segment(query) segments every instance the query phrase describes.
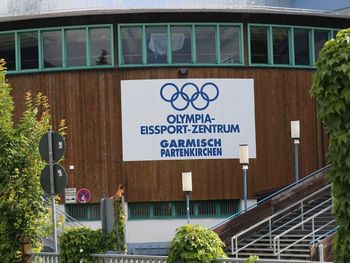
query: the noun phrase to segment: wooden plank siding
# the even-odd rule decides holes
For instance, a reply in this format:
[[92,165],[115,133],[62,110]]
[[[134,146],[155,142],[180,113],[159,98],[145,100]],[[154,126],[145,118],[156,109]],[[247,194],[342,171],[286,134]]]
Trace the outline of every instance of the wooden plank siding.
[[[54,128],[56,129],[60,119],[67,119],[67,149],[63,163],[68,173],[68,187],[88,187],[92,192],[92,202],[99,202],[101,197],[112,196],[120,183],[126,187],[126,197],[128,201],[154,201],[183,200],[184,195],[181,189],[181,171],[191,170],[193,174],[193,191],[190,198],[194,200],[239,199],[243,196],[242,170],[237,160],[195,160],[122,162],[122,139],[120,81],[136,79],[163,79],[178,78],[178,68],[117,69],[103,70],[68,71],[64,72],[15,75],[9,75],[8,79],[12,85],[16,109],[15,115],[17,120],[23,110],[23,99],[25,91],[42,92],[48,96],[52,111]],[[320,125],[316,119],[314,100],[310,98],[309,91],[314,70],[291,69],[254,68],[244,67],[240,68],[189,68],[188,78],[253,78],[255,89],[255,107],[257,160],[251,160],[248,173],[248,196],[253,199],[254,193],[282,186],[294,181],[294,165],[293,144],[290,138],[290,121],[300,119],[301,125],[300,164],[300,173],[301,177],[324,165],[325,161],[324,135]],[[68,170],[69,165],[75,165],[74,171]]]

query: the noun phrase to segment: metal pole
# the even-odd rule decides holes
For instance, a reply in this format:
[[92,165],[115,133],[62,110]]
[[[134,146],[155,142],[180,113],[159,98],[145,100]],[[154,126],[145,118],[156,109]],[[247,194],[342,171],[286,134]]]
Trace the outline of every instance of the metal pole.
[[299,170],[298,165],[299,167],[298,162],[298,151],[299,139],[294,139],[294,149],[295,165],[295,181],[298,182],[299,180]]
[[247,210],[247,180],[246,176],[247,178],[247,173],[248,167],[247,165],[243,165],[243,175],[244,179],[243,177],[244,191],[244,210]]
[[54,179],[54,175],[53,164],[54,166],[53,157],[52,137],[52,131],[49,131],[48,134],[48,141],[49,159],[49,163],[48,163],[50,171],[50,189],[51,194],[50,199],[51,199],[52,217],[53,227],[54,247],[54,251],[56,254],[58,250],[57,245],[57,240],[56,221],[56,217],[55,202],[55,198]]
[[190,222],[190,211],[189,198],[189,194],[191,193],[187,191],[186,194],[186,213],[188,225]]

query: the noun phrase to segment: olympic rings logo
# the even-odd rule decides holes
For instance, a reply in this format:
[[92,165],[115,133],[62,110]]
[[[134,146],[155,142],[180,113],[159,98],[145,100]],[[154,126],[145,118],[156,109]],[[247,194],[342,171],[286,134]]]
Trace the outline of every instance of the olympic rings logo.
[[184,84],[180,89],[173,83],[167,83],[162,86],[160,90],[160,95],[163,100],[170,103],[172,107],[176,110],[181,111],[185,110],[191,105],[195,109],[200,111],[204,110],[209,106],[210,102],[214,101],[218,98],[219,94],[219,89],[214,83],[210,82],[204,83],[200,89],[195,83],[189,82]]

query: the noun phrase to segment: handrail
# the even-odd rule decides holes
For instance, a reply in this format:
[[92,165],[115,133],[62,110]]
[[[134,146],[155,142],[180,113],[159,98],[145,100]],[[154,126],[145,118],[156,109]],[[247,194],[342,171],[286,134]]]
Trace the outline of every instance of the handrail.
[[336,227],[328,231],[317,238],[310,241],[309,244],[312,245],[316,245],[314,244],[318,243],[325,238],[330,236],[330,235],[334,233],[338,230],[339,226],[338,224]]
[[[271,237],[270,238],[270,246],[271,244],[272,233],[273,233],[292,222],[301,218],[304,222],[303,217],[308,214],[312,211],[318,208],[323,205],[332,200],[332,198],[330,198],[320,203],[306,212],[302,215],[300,215],[287,222],[272,230],[271,227],[272,223],[271,219],[267,220],[269,221],[270,231],[242,247],[238,249],[238,235],[239,235],[243,232],[240,232],[237,236],[233,236],[231,239],[231,252],[232,254],[236,254],[236,257],[238,257],[238,252],[253,244],[267,236]],[[236,241],[235,243],[236,247],[236,251],[233,251],[233,242],[234,238]],[[273,222],[275,223],[282,218],[283,218],[290,214],[289,212],[288,214],[283,217],[279,218],[275,221]]]
[[[278,216],[286,211],[291,209],[296,206],[297,206],[316,195],[325,190],[331,187],[330,183],[322,188],[308,196],[302,199],[288,207],[287,207],[280,211],[259,222],[239,233],[231,238],[231,253],[234,254],[238,255],[238,252],[247,247],[247,246],[252,244],[252,242],[238,250],[237,244],[238,242],[238,237],[239,237],[257,227],[269,221],[269,222],[274,218]],[[233,240],[236,240],[235,244],[236,246],[236,251],[234,251],[234,244]]]
[[329,164],[313,172],[299,180],[300,181],[294,182],[276,192],[266,197],[254,204],[245,209],[242,210],[219,222],[212,226],[210,229],[214,229],[219,226],[239,216],[245,212],[246,212],[267,201],[271,199],[277,195],[291,188],[296,185],[300,184],[301,183],[322,171],[327,169],[331,166]]
[[[307,235],[298,240],[286,247],[281,250],[280,247],[280,238],[293,230],[310,221],[312,221],[313,227],[314,227],[314,219],[318,216],[329,210],[331,210],[332,206],[333,205],[331,205],[326,208],[323,209],[317,213],[305,220],[290,228],[282,233],[278,235],[274,238],[273,247],[274,255],[280,257],[280,254],[286,250],[300,241],[303,240],[310,235],[315,233],[315,231],[313,228],[313,231]],[[335,220],[333,220],[329,222],[316,230],[317,231],[318,231],[331,223],[335,222]]]
[[[281,254],[285,251],[291,247],[304,240],[311,235],[315,235],[315,233],[319,231],[329,225],[335,222],[335,220],[332,220],[327,223],[316,229],[299,239],[285,247],[274,254],[274,255],[278,255],[278,258],[280,258],[280,254]],[[280,244],[277,244],[278,248],[280,248]]]
[[301,241],[305,240],[307,238],[312,235],[314,236],[316,232],[317,232],[329,225],[335,222],[335,220],[333,220],[329,222],[316,229],[299,239],[292,243],[280,250],[280,243],[277,244],[279,251],[275,254],[273,255],[278,255],[278,259],[280,259],[280,255],[285,251],[295,245]]

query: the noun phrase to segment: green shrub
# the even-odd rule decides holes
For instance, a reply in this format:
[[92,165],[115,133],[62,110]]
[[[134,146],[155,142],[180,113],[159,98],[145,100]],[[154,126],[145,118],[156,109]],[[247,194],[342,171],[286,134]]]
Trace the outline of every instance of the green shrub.
[[176,234],[173,240],[171,241],[169,255],[167,261],[169,263],[180,262],[193,263],[205,262],[210,263],[213,259],[227,257],[223,250],[224,244],[220,239],[216,233],[207,228],[203,227],[199,225],[193,225],[189,224],[184,226],[177,229]]
[[255,255],[251,255],[246,261],[245,263],[256,263],[259,259],[259,257]]
[[95,260],[89,255],[95,253],[103,253],[110,248],[111,244],[110,240],[102,234],[101,230],[93,230],[89,228],[85,227],[81,227],[77,228],[66,228],[61,235],[59,239],[60,243],[60,262],[67,263],[78,263],[82,258],[84,263],[97,262],[97,260]]

